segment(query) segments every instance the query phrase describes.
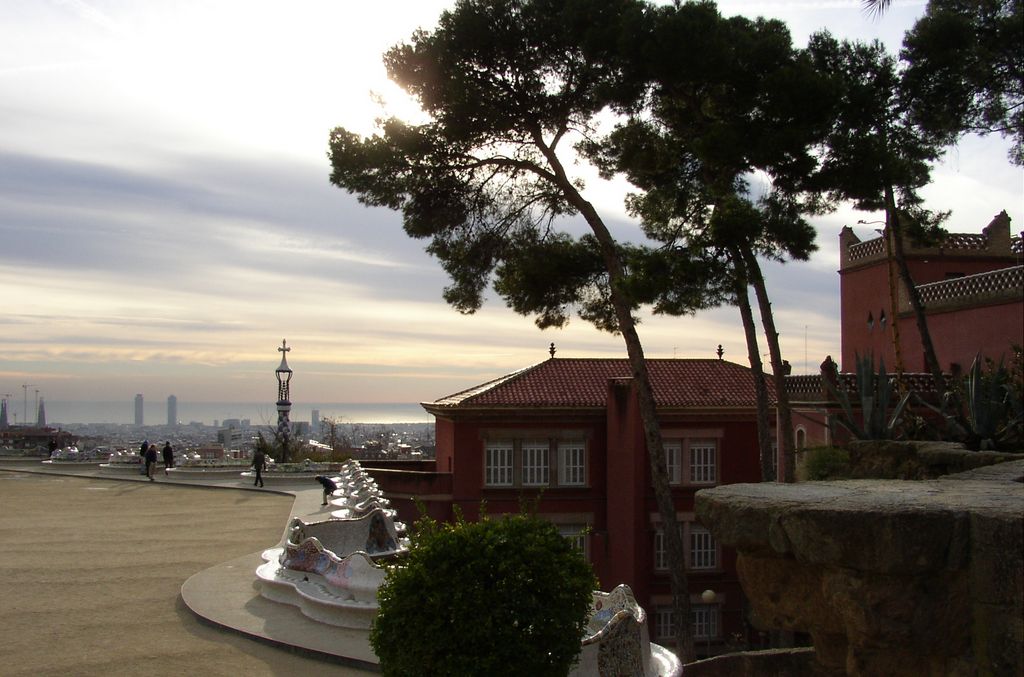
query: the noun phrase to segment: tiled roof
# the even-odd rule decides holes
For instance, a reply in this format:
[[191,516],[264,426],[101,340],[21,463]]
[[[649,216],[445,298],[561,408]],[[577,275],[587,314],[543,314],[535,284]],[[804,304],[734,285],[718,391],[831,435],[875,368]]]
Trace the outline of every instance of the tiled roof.
[[[533,366],[423,405],[431,409],[530,408],[606,408],[608,380],[632,377],[628,359],[597,359],[553,358]],[[649,359],[647,362],[657,406],[671,408],[756,407],[756,394],[750,369],[731,362],[715,359]],[[773,389],[769,381],[769,393],[774,401]]]

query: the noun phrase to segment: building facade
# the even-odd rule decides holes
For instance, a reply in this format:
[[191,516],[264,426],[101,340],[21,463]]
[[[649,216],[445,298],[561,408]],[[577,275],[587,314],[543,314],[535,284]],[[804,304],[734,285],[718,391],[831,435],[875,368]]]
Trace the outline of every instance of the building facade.
[[[671,639],[670,585],[659,515],[652,488],[646,444],[630,367],[626,359],[552,359],[422,406],[436,417],[436,458],[433,476],[419,478],[418,496],[433,499],[435,517],[445,518],[443,505],[459,510],[468,519],[477,519],[482,503],[490,515],[518,512],[525,503],[551,522],[586,555],[605,590],[626,582],[651,615],[652,637],[664,643]],[[694,496],[697,490],[719,484],[760,481],[755,391],[750,369],[724,360],[648,360],[660,420],[677,519],[682,525],[698,651],[719,650],[727,639],[748,635],[743,598],[735,571],[735,554],[717,545],[711,535],[694,517]],[[391,498],[401,494],[397,485],[374,473]],[[715,593],[709,603],[701,594],[708,589]]]
[[135,395],[134,402],[134,424],[137,426],[144,426],[144,398],[142,393]]
[[[980,234],[950,233],[939,246],[922,247],[904,240],[905,256],[926,313],[929,331],[941,369],[948,375],[967,370],[977,355],[996,361],[1010,360],[1012,347],[1024,345],[1024,266],[1022,262],[1022,238],[1011,236],[1009,216],[1004,211],[994,217]],[[899,333],[905,388],[936,404],[942,399],[926,369],[921,339],[906,287],[893,270],[891,294],[888,252],[884,236],[862,242],[848,226],[840,233],[841,334],[842,349],[837,382],[850,393],[856,388],[856,357],[872,355],[876,371],[881,360],[890,374],[897,371],[894,331]],[[828,416],[839,408],[818,374],[787,377],[787,390],[791,401],[797,449],[839,443],[828,424]],[[830,356],[822,366],[825,372],[832,368]],[[891,299],[895,295],[895,313]]]
[[[1005,211],[996,216],[980,234],[950,233],[940,245],[923,247],[906,240],[903,244],[907,263],[925,309],[928,327],[941,368],[947,373],[968,369],[977,353],[997,361],[1008,356],[1011,346],[1024,343],[1024,267],[1021,258],[1021,239],[1010,236],[1010,219]],[[890,300],[889,260],[884,236],[862,242],[848,226],[840,234],[841,333],[842,349],[840,370],[853,373],[857,356],[874,355],[876,366],[881,359],[890,371],[897,370],[892,325],[897,324],[904,372],[926,372],[922,343],[905,285],[894,275],[893,282],[896,300],[895,313]]]

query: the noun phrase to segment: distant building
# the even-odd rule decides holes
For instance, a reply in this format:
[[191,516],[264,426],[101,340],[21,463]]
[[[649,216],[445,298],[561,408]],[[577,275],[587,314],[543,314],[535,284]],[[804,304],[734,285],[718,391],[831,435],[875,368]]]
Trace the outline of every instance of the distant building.
[[39,398],[39,402],[37,416],[37,427],[42,428],[46,428],[46,421],[45,406],[43,398]]
[[134,422],[136,426],[144,426],[144,403],[143,394],[140,393],[135,396],[134,405]]
[[320,440],[322,436],[321,429],[320,413],[319,409],[313,409],[311,417],[311,434],[318,440]]
[[167,399],[167,426],[178,426],[177,399],[175,395],[170,395]]

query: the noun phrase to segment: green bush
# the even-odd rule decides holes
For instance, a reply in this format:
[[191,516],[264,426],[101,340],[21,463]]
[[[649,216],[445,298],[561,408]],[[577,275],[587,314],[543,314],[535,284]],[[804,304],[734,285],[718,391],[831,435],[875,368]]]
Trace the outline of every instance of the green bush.
[[816,447],[805,450],[802,473],[803,479],[810,481],[837,479],[846,479],[850,477],[851,469],[849,453],[845,450],[833,447]]
[[530,515],[516,515],[476,522],[439,525],[425,517],[418,522],[409,554],[391,569],[378,592],[379,611],[369,635],[384,675],[566,675],[579,652],[593,593],[597,583],[589,565],[552,524]]

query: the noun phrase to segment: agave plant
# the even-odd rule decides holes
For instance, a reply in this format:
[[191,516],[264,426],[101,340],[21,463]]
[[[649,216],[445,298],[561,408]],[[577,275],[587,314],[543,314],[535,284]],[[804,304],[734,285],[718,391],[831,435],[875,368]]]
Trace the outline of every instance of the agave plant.
[[990,364],[986,374],[983,369],[980,353],[974,360],[964,380],[963,406],[955,420],[962,431],[967,446],[972,449],[987,450],[1012,446],[1021,443],[1021,428],[1024,421],[1024,410],[1018,390],[1009,371],[1001,360],[998,365]]
[[872,372],[873,359],[871,355],[862,357],[858,355],[856,359],[856,376],[860,416],[857,415],[857,410],[845,388],[839,388],[832,379],[825,378],[824,382],[830,393],[842,408],[841,412],[829,415],[829,422],[832,429],[837,424],[849,431],[856,439],[867,440],[893,439],[911,394],[910,391],[901,396],[890,413],[889,409],[895,393],[885,368],[884,361],[880,361],[878,373]]

